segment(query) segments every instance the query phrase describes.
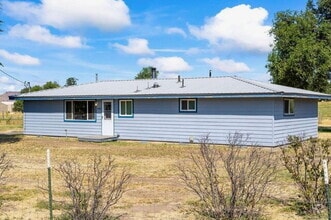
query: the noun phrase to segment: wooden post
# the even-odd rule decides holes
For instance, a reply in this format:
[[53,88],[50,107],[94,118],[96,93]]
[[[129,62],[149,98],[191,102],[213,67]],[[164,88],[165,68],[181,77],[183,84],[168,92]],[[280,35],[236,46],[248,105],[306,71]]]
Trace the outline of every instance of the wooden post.
[[322,162],[323,164],[324,176],[324,180],[326,191],[327,202],[328,212],[328,220],[331,220],[331,206],[330,195],[329,182],[328,171],[327,160],[324,159]]
[[49,208],[50,220],[53,220],[52,199],[52,193],[51,176],[51,168],[50,155],[50,151],[51,150],[47,149],[47,163],[48,177],[49,199]]

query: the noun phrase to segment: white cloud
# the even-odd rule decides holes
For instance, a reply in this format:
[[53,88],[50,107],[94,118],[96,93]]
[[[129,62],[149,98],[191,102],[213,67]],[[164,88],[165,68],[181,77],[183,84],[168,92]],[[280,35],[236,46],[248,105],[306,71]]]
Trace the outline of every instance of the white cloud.
[[55,45],[63,47],[72,48],[80,48],[84,47],[83,43],[81,38],[77,36],[58,36],[54,35],[47,29],[41,26],[35,25],[23,25],[17,24],[10,29],[9,34],[10,35],[16,37],[21,37],[26,39],[29,40],[41,43]]
[[272,42],[272,38],[269,34],[270,26],[263,24],[268,16],[268,12],[263,8],[251,8],[251,6],[242,4],[231,8],[226,8],[221,11],[215,16],[207,19],[204,25],[200,27],[190,25],[189,27],[190,33],[199,39],[207,39],[212,45],[216,45],[220,47],[232,47],[239,48],[243,50],[264,52],[268,52],[271,50],[270,45]]
[[191,70],[192,68],[184,59],[180,57],[175,56],[173,57],[167,57],[147,58],[142,58],[138,60],[138,64],[141,66],[153,66],[157,68],[160,72],[173,73],[187,71]]
[[3,2],[4,11],[11,16],[24,21],[26,20],[36,22],[37,24],[48,25],[52,26],[56,28],[65,29],[87,27],[95,27],[102,30],[109,31],[119,30],[131,24],[128,7],[123,0],[100,0],[96,1],[68,0],[42,0],[40,4],[34,3],[29,3],[21,1],[12,2],[8,1]]
[[187,34],[182,29],[174,27],[170,28],[169,27],[166,31],[167,34],[178,34],[184,37],[187,37]]
[[218,57],[217,57],[210,59],[211,58],[206,58],[202,59],[202,61],[208,64],[214,69],[227,73],[232,73],[249,72],[250,70],[250,69],[246,64],[241,62],[237,62],[231,59],[229,60],[222,60]]
[[146,39],[134,38],[133,38],[128,40],[128,45],[122,45],[117,43],[113,45],[115,47],[124,52],[130,54],[143,55],[150,54],[148,55],[153,55],[154,53],[148,46],[148,42]]
[[0,49],[0,56],[14,63],[24,65],[38,65],[40,64],[40,60],[39,59],[28,55],[24,55],[17,53],[9,53],[8,51]]
[[9,80],[9,78],[4,76],[1,76],[0,79],[0,83],[7,83]]

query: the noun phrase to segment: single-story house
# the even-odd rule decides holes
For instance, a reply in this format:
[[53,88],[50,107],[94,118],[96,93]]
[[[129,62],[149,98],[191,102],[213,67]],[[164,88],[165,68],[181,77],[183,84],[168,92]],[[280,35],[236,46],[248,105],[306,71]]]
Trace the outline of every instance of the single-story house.
[[30,135],[71,136],[75,137],[96,135],[113,136],[119,136],[119,139],[150,141],[164,141],[185,142],[196,141],[208,134],[213,143],[226,144],[228,135],[237,132],[250,135],[250,142],[265,146],[276,146],[284,143],[288,135],[304,135],[308,137],[316,137],[318,133],[318,99],[331,100],[331,95],[294,88],[233,77],[179,78],[177,79],[159,79],[103,81],[80,85],[34,92],[20,95],[19,99],[24,100],[24,133]]

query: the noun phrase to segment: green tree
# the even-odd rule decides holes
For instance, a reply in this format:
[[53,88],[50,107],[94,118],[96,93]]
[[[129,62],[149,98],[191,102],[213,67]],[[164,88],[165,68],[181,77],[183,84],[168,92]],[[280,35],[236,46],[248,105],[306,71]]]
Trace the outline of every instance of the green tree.
[[[329,72],[331,71],[331,31],[330,20],[327,19],[328,13],[328,9],[321,4],[316,8],[311,0],[309,0],[305,11],[300,12],[290,11],[281,12],[277,13],[271,32],[274,37],[274,45],[272,50],[268,57],[268,62],[266,66],[272,77],[272,82],[278,84],[316,91],[319,92],[325,92],[329,86],[328,79]],[[330,0],[328,0],[328,7],[330,7]]]
[[[23,93],[34,92],[48,89],[57,88],[61,86],[55,81],[47,81],[43,86],[37,85],[34,86],[30,88],[27,87],[21,90],[20,92]],[[24,104],[23,105],[23,100],[16,100],[14,104],[13,110],[17,112],[23,112],[23,108]]]
[[153,77],[152,74],[153,69],[154,69],[156,74],[156,79],[159,74],[159,71],[155,69],[157,68],[155,68],[150,66],[148,67],[143,67],[143,69],[136,75],[135,79],[151,79]]
[[56,81],[50,81],[46,82],[43,86],[43,90],[57,88],[61,87],[60,86]]
[[67,87],[68,86],[78,85],[77,84],[78,79],[73,77],[68,77],[70,78],[67,78],[65,86]]

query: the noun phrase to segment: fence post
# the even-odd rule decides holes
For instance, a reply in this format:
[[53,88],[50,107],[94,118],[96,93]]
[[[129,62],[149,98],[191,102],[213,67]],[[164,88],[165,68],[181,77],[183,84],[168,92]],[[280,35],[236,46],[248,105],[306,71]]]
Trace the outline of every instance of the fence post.
[[328,171],[327,160],[324,159],[322,162],[323,162],[324,178],[324,180],[326,191],[327,205],[328,209],[328,220],[331,220],[331,206],[330,195],[329,182]]
[[47,149],[47,162],[48,178],[48,183],[49,199],[49,208],[50,220],[53,220],[53,216],[52,199],[52,192],[51,175],[51,168],[50,155],[50,151],[51,150]]

